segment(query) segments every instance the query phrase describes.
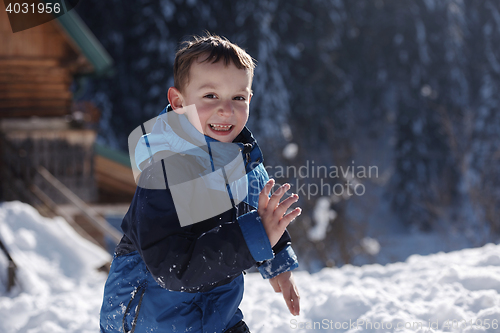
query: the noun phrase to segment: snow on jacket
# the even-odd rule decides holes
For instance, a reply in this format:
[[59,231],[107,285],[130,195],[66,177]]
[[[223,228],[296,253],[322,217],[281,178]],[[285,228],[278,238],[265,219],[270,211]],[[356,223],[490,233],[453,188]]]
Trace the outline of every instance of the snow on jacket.
[[[156,161],[143,154],[144,149],[137,149],[134,160],[142,171],[137,189],[129,209],[122,223],[124,235],[117,247],[105,287],[100,322],[101,333],[166,331],[173,332],[223,332],[238,323],[244,317],[238,307],[243,296],[243,271],[256,265],[264,278],[269,278],[296,268],[298,264],[287,230],[272,249],[256,209],[260,191],[268,180],[261,151],[249,130],[245,127],[234,141],[241,149],[245,163],[245,176],[248,192],[245,198],[226,211],[203,221],[181,227],[165,172],[165,159]],[[207,155],[214,166],[210,146],[221,143],[205,135],[206,146],[186,149],[185,134],[173,129],[165,120],[165,112],[171,110],[169,106],[159,116],[150,133],[144,136],[150,156],[166,151],[181,153],[184,159],[200,163],[200,156]],[[183,115],[179,125],[187,132],[195,129]],[[158,189],[151,189],[150,184],[159,184]],[[149,186],[143,186],[145,180]]]

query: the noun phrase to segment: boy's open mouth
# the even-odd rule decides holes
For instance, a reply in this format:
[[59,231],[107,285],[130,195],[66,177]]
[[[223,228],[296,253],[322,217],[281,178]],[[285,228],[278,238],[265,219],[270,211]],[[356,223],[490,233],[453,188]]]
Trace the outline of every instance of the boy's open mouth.
[[231,130],[233,126],[234,125],[223,125],[213,124],[209,124],[212,130],[219,132],[226,132]]

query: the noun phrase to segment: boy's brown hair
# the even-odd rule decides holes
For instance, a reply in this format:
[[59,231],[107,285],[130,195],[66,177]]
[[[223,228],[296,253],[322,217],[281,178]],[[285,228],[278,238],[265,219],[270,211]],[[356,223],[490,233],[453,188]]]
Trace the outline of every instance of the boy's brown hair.
[[235,44],[230,42],[227,38],[211,34],[207,32],[205,36],[193,36],[192,40],[183,42],[183,46],[177,51],[174,63],[174,86],[180,91],[189,83],[189,72],[191,64],[202,55],[209,55],[202,62],[210,61],[215,64],[222,59],[227,67],[231,62],[239,69],[248,69],[252,78],[255,65],[255,61],[247,52]]

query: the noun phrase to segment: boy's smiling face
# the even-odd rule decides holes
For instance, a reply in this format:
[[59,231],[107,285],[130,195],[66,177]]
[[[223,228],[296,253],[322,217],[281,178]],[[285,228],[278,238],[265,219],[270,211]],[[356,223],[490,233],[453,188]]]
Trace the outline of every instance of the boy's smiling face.
[[245,69],[239,69],[231,62],[226,66],[223,60],[214,63],[210,61],[200,62],[198,58],[191,64],[188,82],[181,92],[172,86],[168,92],[168,98],[174,111],[182,113],[181,108],[192,104],[196,106],[197,114],[187,114],[188,119],[200,132],[221,142],[232,142],[245,126],[249,115],[249,105],[252,95],[251,90],[252,78],[250,72]]

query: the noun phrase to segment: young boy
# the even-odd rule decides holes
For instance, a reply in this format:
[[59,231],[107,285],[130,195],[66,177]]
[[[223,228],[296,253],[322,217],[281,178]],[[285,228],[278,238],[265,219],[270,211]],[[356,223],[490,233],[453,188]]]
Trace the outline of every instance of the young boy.
[[224,38],[208,35],[203,37],[195,37],[177,52],[174,65],[174,86],[168,90],[168,99],[170,103],[155,121],[149,133],[140,137],[132,152],[133,165],[141,172],[136,193],[122,224],[124,236],[117,247],[105,289],[100,322],[101,332],[250,332],[238,307],[243,297],[243,271],[256,264],[264,278],[268,278],[275,291],[281,292],[292,315],[299,315],[299,297],[291,271],[298,266],[286,226],[301,213],[300,207],[286,212],[299,197],[295,194],[279,202],[290,187],[287,183],[270,195],[275,180],[270,180],[262,164],[262,154],[254,138],[245,126],[248,119],[254,66],[253,59],[241,48]]

